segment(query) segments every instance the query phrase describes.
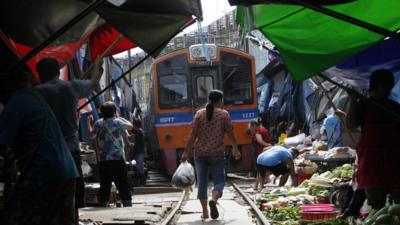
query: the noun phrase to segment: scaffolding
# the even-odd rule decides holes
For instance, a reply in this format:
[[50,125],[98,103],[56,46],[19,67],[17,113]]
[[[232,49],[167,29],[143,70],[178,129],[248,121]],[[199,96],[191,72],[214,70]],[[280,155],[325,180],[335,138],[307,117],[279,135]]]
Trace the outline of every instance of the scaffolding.
[[[243,46],[240,38],[238,25],[237,25],[235,20],[236,16],[236,10],[233,10],[228,13],[212,23],[206,26],[202,27],[205,37],[205,42],[211,44],[243,50]],[[196,44],[200,44],[200,36],[197,30],[191,32],[183,34],[172,39],[167,45],[164,49],[161,54],[167,54],[173,51],[181,49],[187,48],[192,45]]]

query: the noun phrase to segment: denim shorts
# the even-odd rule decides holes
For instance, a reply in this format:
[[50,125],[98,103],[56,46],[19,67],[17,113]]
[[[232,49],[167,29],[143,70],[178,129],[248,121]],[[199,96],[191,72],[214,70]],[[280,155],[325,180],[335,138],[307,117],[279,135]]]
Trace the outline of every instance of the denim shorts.
[[290,172],[290,170],[287,166],[286,163],[282,162],[274,166],[266,166],[259,164],[257,164],[257,171],[262,175],[263,175],[268,171],[269,171],[276,176],[278,176],[286,174]]
[[214,159],[208,156],[200,156],[195,158],[195,165],[197,180],[198,192],[197,199],[207,199],[208,179],[210,174],[213,182],[213,191],[218,191],[222,194],[224,188],[225,182],[225,159]]

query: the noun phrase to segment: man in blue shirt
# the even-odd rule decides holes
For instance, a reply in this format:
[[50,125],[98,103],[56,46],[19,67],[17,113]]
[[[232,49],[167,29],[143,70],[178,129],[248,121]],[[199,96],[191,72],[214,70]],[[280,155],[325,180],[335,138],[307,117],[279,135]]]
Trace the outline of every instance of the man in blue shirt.
[[[76,223],[74,196],[75,192],[75,180],[79,175],[73,159],[54,115],[51,110],[38,92],[32,89],[24,89],[14,94],[4,109],[0,122],[0,154],[6,162],[2,167],[6,167],[16,158],[20,175],[13,192],[6,201],[6,212],[0,224],[28,225],[55,224],[72,225]],[[3,170],[8,168],[0,168]]]
[[330,149],[334,147],[339,147],[343,146],[342,139],[342,123],[340,118],[338,117],[344,115],[344,112],[338,111],[334,111],[336,112],[331,113],[324,119],[323,124],[321,128],[321,134],[326,136],[327,140],[327,148]]
[[94,72],[91,80],[77,80],[65,81],[59,79],[59,75],[60,65],[54,58],[45,58],[40,60],[36,66],[42,85],[36,87],[54,113],[62,131],[65,139],[74,159],[80,175],[79,179],[77,179],[76,196],[76,204],[77,208],[84,207],[84,184],[81,167],[81,161],[79,143],[77,111],[77,104],[80,99],[88,96],[96,85],[101,77],[101,73],[100,68],[102,60],[96,60],[94,67]]
[[[284,147],[280,146],[274,146],[269,148],[260,154],[257,159],[257,171],[261,180],[258,182],[262,190],[265,178],[270,175],[270,173],[274,174],[277,177],[281,176],[279,182],[279,186],[283,186],[287,181],[290,174],[292,181],[293,186],[297,186],[297,177],[295,173],[294,165],[293,160],[295,158],[299,155],[299,151],[294,148],[288,149]],[[256,190],[259,187],[255,187]]]

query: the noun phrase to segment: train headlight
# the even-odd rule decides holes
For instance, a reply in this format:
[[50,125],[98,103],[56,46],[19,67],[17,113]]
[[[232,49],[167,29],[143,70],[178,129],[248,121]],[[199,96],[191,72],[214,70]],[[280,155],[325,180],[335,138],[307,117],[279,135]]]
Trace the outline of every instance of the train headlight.
[[170,142],[172,139],[173,138],[171,134],[169,133],[167,133],[167,135],[166,133],[164,137],[165,141]]
[[244,132],[247,136],[251,136],[251,130],[248,128],[246,128]]

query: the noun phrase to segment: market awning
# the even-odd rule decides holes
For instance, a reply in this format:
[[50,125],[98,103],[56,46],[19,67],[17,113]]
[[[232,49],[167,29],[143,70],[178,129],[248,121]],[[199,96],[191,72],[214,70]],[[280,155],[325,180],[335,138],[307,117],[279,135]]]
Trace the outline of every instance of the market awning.
[[[289,4],[294,5],[299,4],[298,1],[294,0],[229,0],[230,5],[246,5],[265,4],[269,3],[274,4]],[[346,3],[349,2],[354,1],[356,0],[302,0],[302,2],[313,3],[313,4],[322,5],[330,5]]]
[[[300,6],[288,5],[261,4],[247,7],[241,6],[238,7],[237,17],[243,32],[247,32],[254,29],[259,29],[278,49],[288,69],[296,80],[302,80],[317,74],[326,69],[332,66],[340,63],[354,55],[371,46],[385,37],[357,26]],[[397,9],[400,9],[400,1],[384,0],[358,0],[349,3],[329,6],[325,7],[330,9],[387,29],[394,32],[400,28],[400,22]]]
[[[89,40],[89,45],[93,57],[99,56],[121,33],[124,37],[110,54],[114,54],[138,46],[148,53],[152,52],[181,28],[196,17],[201,17],[201,6],[199,0],[128,0],[119,7],[108,2],[103,4],[93,12],[79,22],[28,62],[31,67],[42,57],[53,57],[61,62],[65,62],[73,58],[80,47]],[[7,0],[0,2],[0,28],[3,33],[2,39],[12,48],[16,49],[19,55],[22,56],[51,36],[54,33],[88,6],[93,1],[73,0]]]

